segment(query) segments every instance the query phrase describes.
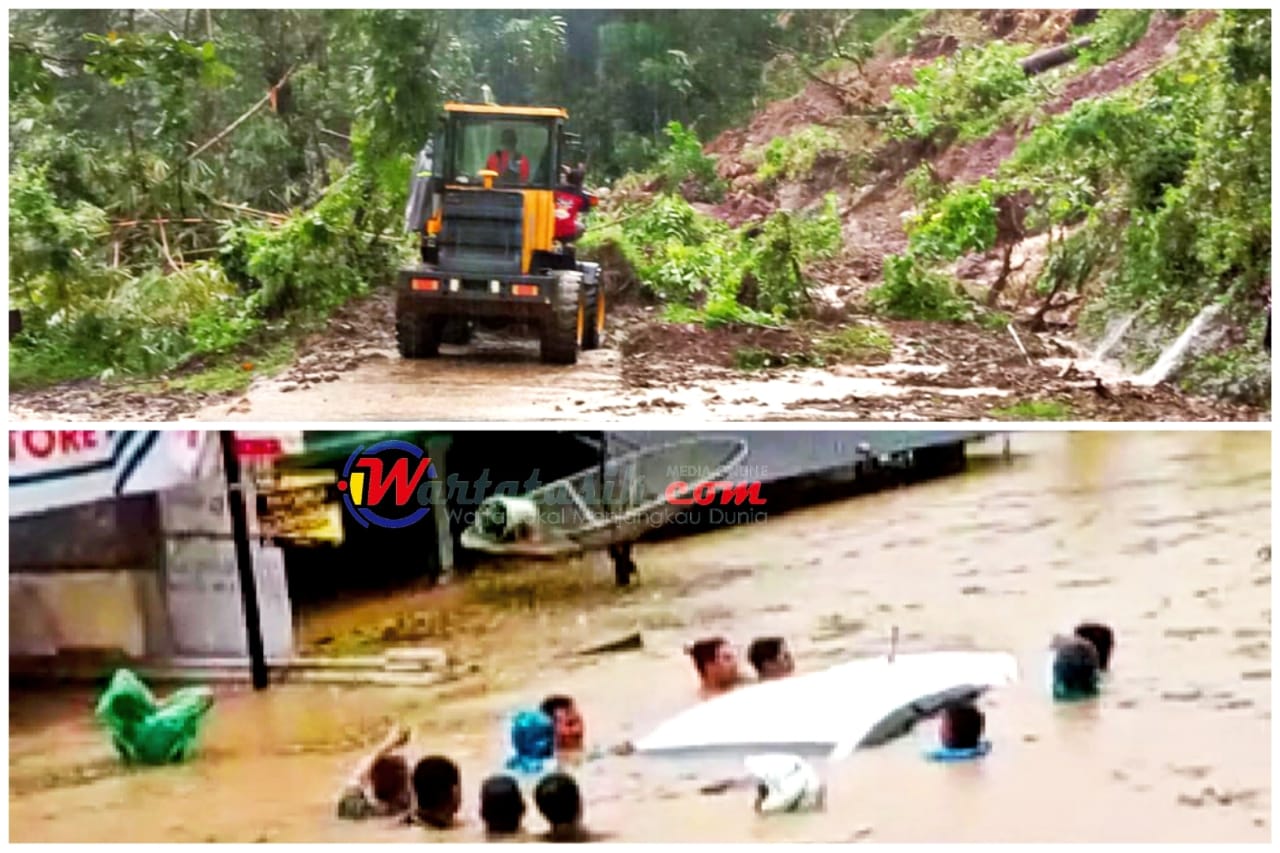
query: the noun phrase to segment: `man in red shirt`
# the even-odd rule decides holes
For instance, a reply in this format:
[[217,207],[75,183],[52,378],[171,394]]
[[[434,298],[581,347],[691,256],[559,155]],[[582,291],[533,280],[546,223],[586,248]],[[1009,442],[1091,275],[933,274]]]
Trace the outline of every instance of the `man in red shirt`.
[[556,204],[554,238],[568,242],[578,239],[585,230],[585,215],[594,204],[592,196],[583,189],[584,168],[580,165],[568,172],[564,184],[554,192]]
[[489,156],[486,165],[486,169],[497,172],[499,176],[497,180],[504,183],[529,183],[530,168],[528,159],[516,152],[517,137],[514,130],[508,128],[502,131],[501,138],[502,148]]

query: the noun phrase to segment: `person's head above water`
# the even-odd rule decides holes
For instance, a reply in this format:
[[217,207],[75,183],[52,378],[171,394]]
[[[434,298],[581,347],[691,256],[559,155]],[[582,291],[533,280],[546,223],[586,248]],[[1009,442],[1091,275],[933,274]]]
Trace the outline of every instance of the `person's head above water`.
[[780,637],[762,637],[754,640],[748,650],[748,659],[762,681],[785,677],[794,674],[794,661],[784,639]]
[[970,702],[948,706],[943,710],[939,725],[939,739],[943,747],[952,750],[968,750],[975,749],[980,745],[985,723],[985,717],[982,711]]
[[573,751],[583,749],[585,737],[583,718],[572,697],[557,694],[547,697],[540,706],[542,713],[552,720],[554,725],[555,749]]
[[442,756],[429,756],[421,759],[414,768],[412,779],[417,815],[424,823],[436,828],[446,828],[452,825],[461,804],[461,784],[460,773],[454,761]]
[[412,796],[408,763],[403,756],[395,754],[386,754],[378,756],[369,769],[369,782],[372,795],[376,801],[383,803],[397,811],[407,810],[412,805]]
[[727,690],[735,685],[739,678],[738,661],[732,645],[722,637],[700,639],[686,650],[692,658],[704,688],[713,691]]
[[535,788],[534,799],[539,811],[551,827],[553,833],[572,832],[579,828],[582,816],[582,802],[580,790],[575,780],[565,773],[555,772],[544,777]]
[[1104,672],[1108,670],[1111,657],[1114,647],[1114,634],[1111,628],[1105,624],[1093,622],[1085,622],[1077,626],[1074,632],[1075,636],[1091,643],[1097,652],[1099,669]]
[[523,711],[516,714],[511,724],[511,745],[517,756],[534,759],[544,759],[551,758],[554,752],[555,730],[552,719],[540,711]]
[[526,805],[518,784],[511,776],[497,775],[487,778],[481,787],[481,804],[480,813],[488,832],[495,834],[512,834],[518,832],[526,809]]
[[510,128],[506,128],[501,133],[500,137],[502,149],[512,151],[516,150],[517,140],[517,136],[515,131]]
[[1052,670],[1054,697],[1058,699],[1075,699],[1091,697],[1098,693],[1100,668],[1098,651],[1090,641],[1074,637],[1056,642]]

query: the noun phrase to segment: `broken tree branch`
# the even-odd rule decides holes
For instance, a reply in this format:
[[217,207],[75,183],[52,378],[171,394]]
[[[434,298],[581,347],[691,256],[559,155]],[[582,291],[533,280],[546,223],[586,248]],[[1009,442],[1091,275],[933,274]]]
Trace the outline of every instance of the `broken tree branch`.
[[167,232],[163,222],[158,222],[161,239],[161,245],[165,259],[174,273],[182,268],[171,254],[167,238]]
[[275,85],[271,87],[265,95],[232,123],[212,138],[197,148],[187,156],[186,160],[191,161],[232,133],[242,124],[264,107],[273,102],[280,89],[287,81],[297,66],[295,65],[289,68]]
[[214,200],[214,203],[222,207],[239,212],[251,214],[273,220],[283,221],[287,219],[289,215],[281,213],[261,210],[249,207],[246,205],[232,203],[218,200]]

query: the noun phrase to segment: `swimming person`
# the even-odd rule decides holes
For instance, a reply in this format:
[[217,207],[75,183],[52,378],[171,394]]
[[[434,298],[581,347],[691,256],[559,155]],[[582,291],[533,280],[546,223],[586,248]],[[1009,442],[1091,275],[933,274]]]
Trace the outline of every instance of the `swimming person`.
[[521,711],[511,720],[510,741],[513,752],[506,763],[506,769],[517,773],[537,775],[555,767],[555,725],[550,717],[541,711]]
[[487,835],[492,838],[515,835],[521,831],[521,823],[526,810],[526,805],[518,784],[510,775],[495,775],[486,779],[481,788],[481,798],[480,815],[486,827]]
[[536,787],[534,795],[535,802],[540,812],[551,828],[543,840],[561,843],[581,843],[600,839],[604,836],[588,831],[583,824],[583,805],[579,786],[571,776],[560,772],[554,772],[544,777]]
[[408,728],[397,724],[372,753],[360,761],[340,794],[337,807],[338,817],[346,819],[358,819],[407,813],[413,805],[408,761],[404,755],[396,752],[408,742],[410,735]]
[[584,719],[573,697],[562,694],[554,694],[544,699],[540,706],[540,711],[554,722],[554,748],[557,764],[578,763],[595,760],[608,755],[628,755],[635,752],[634,745],[628,741],[605,749],[598,746],[587,748]]
[[939,748],[929,751],[926,756],[931,760],[946,762],[967,760],[984,756],[990,749],[990,743],[983,739],[985,724],[985,715],[976,705],[966,702],[946,706],[940,715],[938,732]]
[[748,660],[756,671],[760,681],[774,680],[792,675],[795,670],[794,660],[784,639],[780,637],[763,637],[753,640],[748,650]]
[[943,746],[952,750],[963,750],[976,749],[979,745],[985,724],[985,715],[974,705],[966,703],[946,707],[942,712],[939,727],[939,739]]
[[697,641],[687,649],[698,672],[701,683],[700,693],[704,699],[724,694],[739,684],[741,679],[737,657],[731,644],[721,636]]
[[424,756],[413,769],[412,782],[416,806],[410,816],[410,822],[441,830],[454,828],[457,824],[456,816],[461,806],[461,781],[459,769],[453,761],[443,756]]
[[1054,656],[1052,664],[1052,694],[1055,699],[1061,701],[1073,701],[1098,696],[1101,669],[1099,652],[1092,642],[1078,637],[1056,639],[1054,643]]
[[1075,636],[1091,643],[1097,652],[1099,669],[1103,672],[1108,671],[1109,663],[1114,647],[1114,634],[1111,628],[1105,624],[1093,622],[1085,622],[1077,626],[1074,632]]
[[554,729],[555,751],[560,752],[579,752],[584,749],[585,737],[585,730],[583,718],[573,698],[559,693],[546,698],[540,705],[541,712],[553,721]]

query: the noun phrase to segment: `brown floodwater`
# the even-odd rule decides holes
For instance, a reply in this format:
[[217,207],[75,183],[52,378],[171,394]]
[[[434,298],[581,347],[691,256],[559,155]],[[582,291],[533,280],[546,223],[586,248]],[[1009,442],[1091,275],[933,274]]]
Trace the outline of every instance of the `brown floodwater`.
[[[615,591],[608,566],[599,560],[482,573],[447,589],[369,599],[299,615],[299,635],[307,643],[394,618],[419,619],[424,643],[443,646],[460,662],[462,675],[439,688],[277,686],[263,693],[222,689],[198,758],[186,766],[131,772],[118,769],[90,719],[88,691],[12,692],[10,708],[10,836],[13,841],[479,840],[475,799],[480,780],[502,762],[504,716],[552,691],[571,692],[584,707],[591,740],[606,744],[639,735],[696,699],[692,669],[679,648],[694,637],[721,632],[742,645],[761,632],[786,634],[802,670],[883,651],[895,625],[905,651],[964,648],[1010,650],[1022,663],[1022,681],[983,698],[993,752],[981,762],[938,766],[920,758],[933,726],[821,770],[830,790],[822,813],[760,819],[752,812],[750,791],[700,794],[702,784],[738,769],[735,761],[616,757],[589,764],[581,774],[589,824],[623,841],[1268,841],[1270,837],[1270,435],[1256,432],[1018,434],[1008,464],[993,447],[966,475],[796,511],[752,525],[638,547],[642,583],[630,592]],[[410,724],[417,748],[453,755],[463,769],[468,826],[447,834],[334,819],[333,797],[347,770],[391,718]],[[1049,638],[1085,618],[1106,620],[1118,631],[1113,673],[1099,702],[1067,706],[1049,701],[1043,678]],[[642,650],[582,658],[574,649],[638,629],[645,634]]]

